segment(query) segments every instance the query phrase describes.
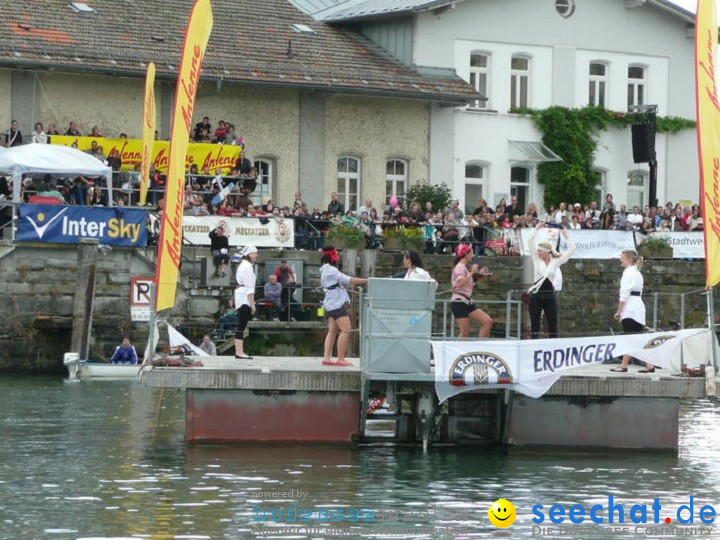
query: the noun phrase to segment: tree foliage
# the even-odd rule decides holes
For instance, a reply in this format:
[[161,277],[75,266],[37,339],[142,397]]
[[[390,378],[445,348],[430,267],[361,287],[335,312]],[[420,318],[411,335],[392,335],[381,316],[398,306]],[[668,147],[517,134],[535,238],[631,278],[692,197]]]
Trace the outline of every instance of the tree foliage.
[[444,182],[437,185],[431,185],[424,181],[420,181],[413,184],[409,189],[407,193],[407,199],[409,203],[419,203],[424,212],[426,202],[431,202],[435,211],[443,210],[448,207],[452,198],[452,194],[451,190]]

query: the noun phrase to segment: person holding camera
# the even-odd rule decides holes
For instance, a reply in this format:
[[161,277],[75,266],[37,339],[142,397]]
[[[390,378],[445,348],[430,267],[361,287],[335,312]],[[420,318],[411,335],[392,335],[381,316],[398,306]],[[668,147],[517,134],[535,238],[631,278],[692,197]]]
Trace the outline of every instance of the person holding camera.
[[215,277],[225,277],[225,273],[226,267],[229,261],[229,240],[227,236],[227,226],[225,221],[220,221],[217,227],[208,234],[211,240],[211,245],[210,247],[214,265],[215,265]]
[[568,245],[568,249],[561,254],[554,250],[551,244],[546,241],[536,244],[536,237],[539,229],[545,227],[545,222],[541,221],[534,229],[528,240],[529,247],[534,265],[534,281],[528,292],[530,294],[529,309],[531,325],[531,339],[538,339],[541,315],[544,311],[548,327],[547,338],[556,338],[558,334],[557,323],[557,314],[556,289],[555,284],[559,267],[567,261],[575,251],[575,244],[564,227],[561,232]]

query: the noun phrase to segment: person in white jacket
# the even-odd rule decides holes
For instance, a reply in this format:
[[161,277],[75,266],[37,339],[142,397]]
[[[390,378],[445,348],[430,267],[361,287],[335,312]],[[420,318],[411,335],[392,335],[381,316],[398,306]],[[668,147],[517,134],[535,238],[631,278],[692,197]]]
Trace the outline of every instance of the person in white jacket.
[[424,264],[420,255],[416,250],[408,250],[403,253],[403,264],[406,269],[404,279],[424,281],[431,281],[435,283],[435,287],[437,290],[438,284],[424,268]]
[[543,221],[536,226],[528,240],[529,246],[534,267],[533,283],[528,291],[531,295],[529,305],[531,325],[531,339],[538,339],[541,315],[544,311],[548,327],[547,338],[554,338],[558,336],[557,319],[557,305],[554,285],[559,267],[567,261],[575,251],[575,246],[566,229],[562,228],[562,234],[565,238],[568,246],[567,250],[561,254],[554,250],[550,242],[541,242],[536,245],[536,237],[539,229],[545,227],[545,222]]
[[235,359],[252,359],[252,356],[245,354],[244,349],[244,334],[247,324],[256,310],[255,299],[255,287],[256,277],[253,265],[257,257],[257,249],[253,246],[245,246],[241,252],[241,261],[236,273],[237,288],[235,290],[234,300],[237,307],[238,324],[235,336]]
[[[618,308],[614,316],[617,320],[621,321],[624,333],[629,334],[643,333],[646,320],[646,311],[641,296],[644,284],[644,280],[640,271],[644,260],[633,250],[624,250],[621,255],[621,263],[624,268],[623,274],[621,278]],[[630,359],[630,355],[624,355],[619,367],[610,370],[616,372],[627,372]],[[654,373],[655,367],[648,362],[645,369],[638,370],[641,373]]]

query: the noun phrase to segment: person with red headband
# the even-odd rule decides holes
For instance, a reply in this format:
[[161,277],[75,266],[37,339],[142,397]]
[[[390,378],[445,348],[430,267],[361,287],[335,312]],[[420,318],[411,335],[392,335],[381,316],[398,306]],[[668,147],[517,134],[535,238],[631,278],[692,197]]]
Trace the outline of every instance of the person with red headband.
[[487,266],[479,268],[477,264],[471,264],[474,254],[469,244],[459,244],[455,250],[456,257],[451,277],[452,293],[450,306],[457,323],[459,330],[458,338],[468,337],[470,333],[470,320],[476,320],[481,326],[478,337],[489,337],[493,323],[493,319],[475,305],[472,299],[473,286],[476,280],[491,274]]
[[[345,360],[345,355],[350,337],[351,323],[347,310],[350,302],[346,288],[353,285],[363,285],[367,283],[368,279],[348,276],[340,272],[337,267],[339,260],[339,255],[336,249],[330,245],[326,245],[322,251],[322,265],[320,269],[321,283],[325,293],[323,301],[323,307],[328,317],[328,331],[324,345],[323,365],[347,367],[354,364]],[[332,352],[337,337],[337,358],[335,362],[331,361]]]

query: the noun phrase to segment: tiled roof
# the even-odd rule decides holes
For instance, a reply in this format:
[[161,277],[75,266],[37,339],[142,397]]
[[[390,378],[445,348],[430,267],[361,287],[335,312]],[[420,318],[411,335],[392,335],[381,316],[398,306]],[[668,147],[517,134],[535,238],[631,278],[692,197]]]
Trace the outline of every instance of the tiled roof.
[[[458,103],[478,98],[473,88],[456,76],[438,77],[424,76],[395,60],[381,48],[355,31],[335,28],[316,21],[285,0],[213,0],[214,26],[202,73],[205,78],[407,97]],[[4,3],[0,23],[0,65],[27,66],[53,66],[65,69],[100,70],[104,72],[144,74],[146,62],[155,61],[159,76],[176,76],[186,21],[193,0],[86,0],[97,12],[90,14],[74,13],[68,6],[68,0],[23,0]],[[315,34],[300,34],[290,27],[294,23],[311,27]]]
[[296,5],[319,21],[329,22],[346,21],[384,16],[438,8],[451,4],[457,3],[463,0],[336,0],[290,0]]

